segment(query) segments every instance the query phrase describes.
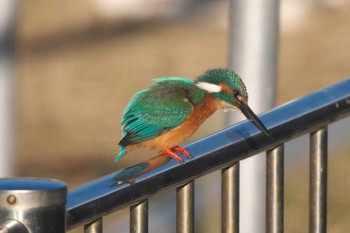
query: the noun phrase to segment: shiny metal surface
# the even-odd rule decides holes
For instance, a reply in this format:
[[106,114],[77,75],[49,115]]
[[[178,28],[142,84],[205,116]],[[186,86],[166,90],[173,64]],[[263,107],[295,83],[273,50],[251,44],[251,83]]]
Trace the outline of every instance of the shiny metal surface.
[[221,188],[222,192],[221,203],[221,233],[238,233],[239,231],[239,165],[241,164],[237,163],[233,165],[226,168],[222,169],[222,183]]
[[157,168],[140,176],[131,183],[116,184],[115,178],[120,171],[108,175],[69,192],[67,206],[67,224],[69,229],[79,224],[87,223],[99,218],[104,215],[130,205],[166,190],[186,183],[198,177],[216,170],[229,166],[233,163],[249,157],[255,154],[274,147],[300,135],[314,130],[350,114],[350,78],[341,82],[277,108],[260,116],[261,120],[267,128],[274,140],[267,137],[251,123],[246,121],[185,146],[190,151],[194,158],[181,165],[172,160]]
[[54,180],[23,178],[17,179],[0,179],[0,221],[7,219],[18,221],[26,227],[30,233],[61,233],[65,232],[66,222],[65,208],[67,191],[65,184]]
[[89,223],[85,225],[84,226],[84,233],[102,233],[103,231],[103,220],[104,219],[100,218],[98,219],[93,222]]
[[194,181],[192,181],[188,183],[177,188],[176,193],[176,217],[177,229],[177,233],[193,233],[194,231]]
[[29,233],[29,232],[25,226],[19,222],[13,219],[0,219],[0,233]]
[[130,233],[147,233],[148,231],[148,200],[145,200],[137,204],[130,206]]
[[327,229],[327,155],[327,127],[323,127],[311,133],[310,134],[310,186],[309,197],[310,208],[309,231],[311,233],[326,233]]
[[282,144],[272,149],[267,151],[266,162],[266,232],[271,233],[283,233],[284,201],[284,145]]

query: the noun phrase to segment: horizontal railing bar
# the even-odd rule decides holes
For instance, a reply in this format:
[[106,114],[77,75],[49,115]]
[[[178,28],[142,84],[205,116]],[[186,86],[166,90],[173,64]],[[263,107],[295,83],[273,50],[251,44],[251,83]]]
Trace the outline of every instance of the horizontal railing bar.
[[[283,143],[288,140],[349,115],[350,111],[350,78],[329,87],[279,107],[259,117],[271,133],[273,139],[268,138],[257,129],[254,125],[247,121],[209,136],[186,146],[194,158],[181,165],[172,160],[160,167],[141,175],[134,183],[124,183],[118,186],[116,179],[123,171],[113,173],[73,190],[68,193],[67,210],[67,223],[68,229],[80,224],[90,222],[102,216],[147,198],[167,189],[175,187],[208,173],[228,166],[233,163]],[[135,168],[139,166],[144,167],[147,161],[134,166]]]

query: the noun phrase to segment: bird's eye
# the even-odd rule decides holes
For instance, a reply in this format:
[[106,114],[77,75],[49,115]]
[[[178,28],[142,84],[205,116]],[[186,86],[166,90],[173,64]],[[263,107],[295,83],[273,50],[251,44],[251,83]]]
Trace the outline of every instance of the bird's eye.
[[241,102],[243,99],[243,98],[238,91],[233,91],[233,96],[234,94],[235,99]]
[[239,91],[233,91],[233,95],[236,99],[240,97],[241,95],[240,96]]

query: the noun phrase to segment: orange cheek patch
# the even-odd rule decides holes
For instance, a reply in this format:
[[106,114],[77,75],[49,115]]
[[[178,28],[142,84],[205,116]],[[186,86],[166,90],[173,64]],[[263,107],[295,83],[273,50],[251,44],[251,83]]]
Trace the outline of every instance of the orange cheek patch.
[[222,83],[220,84],[221,90],[221,92],[225,93],[232,94],[232,91],[228,85],[224,83]]

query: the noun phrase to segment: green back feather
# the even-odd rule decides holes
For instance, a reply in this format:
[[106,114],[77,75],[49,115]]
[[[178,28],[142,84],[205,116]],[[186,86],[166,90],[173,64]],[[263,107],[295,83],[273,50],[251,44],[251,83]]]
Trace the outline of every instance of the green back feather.
[[131,145],[157,137],[181,125],[192,112],[195,105],[201,102],[206,93],[199,89],[194,85],[193,81],[185,78],[171,77],[169,78],[165,78],[155,79],[154,85],[149,88],[139,92],[133,96],[124,113],[122,121],[123,137],[119,144],[120,145]]

